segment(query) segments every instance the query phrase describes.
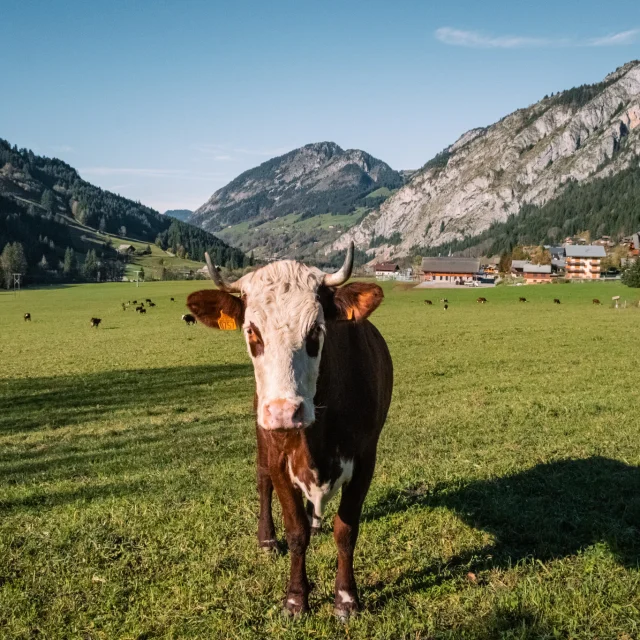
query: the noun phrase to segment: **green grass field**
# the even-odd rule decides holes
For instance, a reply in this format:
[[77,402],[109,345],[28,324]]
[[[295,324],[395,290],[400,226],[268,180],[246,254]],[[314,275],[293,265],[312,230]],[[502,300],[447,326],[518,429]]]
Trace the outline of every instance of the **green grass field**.
[[[180,319],[187,293],[208,283],[168,282],[141,285],[103,283],[0,294],[0,637],[9,639],[294,638],[613,638],[629,640],[640,636],[640,391],[637,350],[640,339],[640,309],[591,305],[594,296],[608,302],[617,293],[631,302],[638,294],[617,284],[553,285],[482,290],[490,303],[478,306],[474,290],[415,291],[385,283],[386,300],[372,318],[387,340],[395,363],[395,390],[390,415],[381,438],[376,473],[365,507],[355,566],[364,611],[344,627],[332,616],[336,553],[329,526],[338,501],[331,503],[322,535],[312,539],[308,557],[312,614],[289,620],[281,614],[289,557],[272,558],[257,549],[252,370],[240,334],[185,326]],[[120,310],[120,302],[151,297],[158,305],[144,316]],[[423,305],[423,298],[448,297],[450,310]],[[98,330],[88,327],[91,315],[104,319]],[[21,320],[28,310],[34,321]]]

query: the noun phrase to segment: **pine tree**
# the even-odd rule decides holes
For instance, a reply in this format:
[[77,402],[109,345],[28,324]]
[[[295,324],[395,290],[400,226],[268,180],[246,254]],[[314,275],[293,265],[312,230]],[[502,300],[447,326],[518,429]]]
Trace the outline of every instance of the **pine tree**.
[[43,270],[48,270],[49,266],[48,260],[47,259],[45,255],[43,255],[42,258],[38,264],[39,267]]
[[623,272],[621,280],[624,285],[634,288],[640,288],[640,259],[638,259]]
[[93,280],[96,278],[98,271],[98,262],[96,253],[94,249],[90,249],[86,255],[82,270],[83,275],[86,279]]
[[65,277],[72,278],[75,276],[77,267],[75,254],[73,249],[67,246],[65,253],[63,267],[63,273]]
[[50,189],[46,189],[43,193],[41,197],[41,204],[45,209],[48,213],[53,213],[55,208],[55,198],[54,193]]

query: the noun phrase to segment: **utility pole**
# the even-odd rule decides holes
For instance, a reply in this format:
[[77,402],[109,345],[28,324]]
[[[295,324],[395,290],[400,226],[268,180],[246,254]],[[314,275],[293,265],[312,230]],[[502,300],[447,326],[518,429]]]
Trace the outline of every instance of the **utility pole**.
[[142,272],[139,270],[138,270],[136,272],[135,270],[136,276],[136,286],[138,289],[140,280],[139,278],[139,274]]
[[18,273],[13,273],[13,284],[14,296],[20,291],[21,277],[22,274]]

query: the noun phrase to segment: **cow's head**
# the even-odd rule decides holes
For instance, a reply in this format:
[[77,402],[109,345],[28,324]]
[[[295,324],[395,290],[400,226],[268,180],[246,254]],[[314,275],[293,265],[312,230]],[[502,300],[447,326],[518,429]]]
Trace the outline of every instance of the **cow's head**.
[[329,334],[333,322],[362,322],[377,308],[384,296],[380,287],[370,283],[358,283],[342,286],[350,277],[353,264],[353,243],[341,269],[333,274],[327,274],[316,268],[288,260],[272,263],[246,275],[233,284],[225,283],[206,255],[209,272],[219,290],[199,290],[188,297],[187,305],[201,323],[216,329],[242,329],[254,367],[258,400],[257,419],[259,425],[267,430],[302,428],[311,425],[315,419],[314,399],[325,337]]

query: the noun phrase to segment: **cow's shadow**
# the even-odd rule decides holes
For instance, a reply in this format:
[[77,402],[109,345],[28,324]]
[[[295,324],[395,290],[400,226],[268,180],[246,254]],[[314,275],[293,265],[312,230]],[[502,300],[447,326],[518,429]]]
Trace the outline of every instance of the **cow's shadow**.
[[637,567],[640,562],[640,468],[599,456],[583,459],[568,459],[538,465],[521,473],[459,485],[440,484],[432,488],[417,485],[390,492],[364,512],[364,521],[412,508],[447,507],[471,526],[490,533],[495,541],[483,549],[475,549],[460,557],[451,558],[437,566],[415,568],[410,575],[401,576],[396,584],[412,584],[415,590],[433,584],[434,573],[444,576],[460,571],[507,568],[524,559],[546,561],[573,555],[596,543],[605,543],[619,562],[626,567]]

